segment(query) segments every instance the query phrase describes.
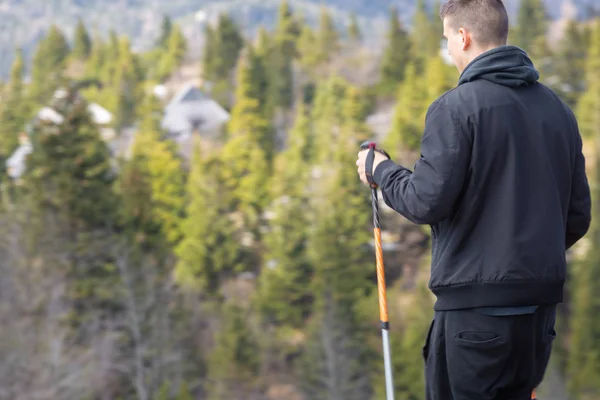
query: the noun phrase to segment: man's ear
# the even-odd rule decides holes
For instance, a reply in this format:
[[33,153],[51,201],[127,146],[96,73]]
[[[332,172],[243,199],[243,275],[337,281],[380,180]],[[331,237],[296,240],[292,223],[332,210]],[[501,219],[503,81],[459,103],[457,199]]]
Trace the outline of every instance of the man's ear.
[[463,51],[467,50],[471,43],[471,36],[470,34],[465,28],[461,27],[458,32],[460,37],[461,43],[461,48]]

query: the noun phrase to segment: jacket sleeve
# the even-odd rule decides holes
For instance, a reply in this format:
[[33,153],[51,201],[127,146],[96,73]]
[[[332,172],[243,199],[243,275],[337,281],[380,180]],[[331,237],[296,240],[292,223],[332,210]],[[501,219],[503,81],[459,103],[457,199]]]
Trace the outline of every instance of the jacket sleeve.
[[470,163],[472,144],[471,136],[466,123],[462,122],[453,114],[451,109],[444,105],[438,100],[431,105],[427,113],[424,132],[421,142],[421,157],[416,163],[413,172],[389,160],[380,163],[374,172],[374,179],[381,191],[383,199],[387,205],[411,221],[418,224],[434,224],[450,215],[456,200],[462,190]]
[[585,159],[582,149],[582,142],[581,137],[578,132],[577,137],[577,142],[576,157],[572,176],[571,191],[566,228],[566,240],[565,244],[567,250],[583,237],[587,232],[591,223],[591,197],[590,190],[586,174]]

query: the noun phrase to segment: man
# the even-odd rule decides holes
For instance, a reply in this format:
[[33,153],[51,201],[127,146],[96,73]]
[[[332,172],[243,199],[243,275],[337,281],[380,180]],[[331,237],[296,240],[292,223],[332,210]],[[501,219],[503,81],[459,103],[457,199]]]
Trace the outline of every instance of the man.
[[[590,225],[591,203],[581,139],[573,113],[553,92],[538,81],[539,75],[526,53],[517,47],[507,45],[508,17],[501,0],[449,0],[440,11],[449,54],[460,73],[458,86],[438,98],[428,109],[421,145],[421,156],[411,171],[376,152],[371,174],[388,205],[414,223],[431,225],[432,231],[432,265],[429,285],[436,298],[434,317],[423,349],[428,400],[526,400],[543,379],[555,334],[554,328],[556,305],[562,301],[566,270],[566,251],[585,235]],[[360,178],[366,185],[365,164],[366,151],[360,151],[357,163]]]

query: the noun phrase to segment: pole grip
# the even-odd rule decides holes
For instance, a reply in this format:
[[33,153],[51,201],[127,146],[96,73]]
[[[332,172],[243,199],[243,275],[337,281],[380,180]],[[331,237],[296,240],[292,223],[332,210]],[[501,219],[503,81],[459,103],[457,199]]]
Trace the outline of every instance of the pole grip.
[[369,184],[372,189],[376,189],[378,186],[375,182],[373,176],[374,155],[375,151],[379,152],[385,156],[389,159],[391,159],[388,153],[381,149],[378,149],[375,142],[366,141],[361,144],[361,150],[369,150],[365,162],[365,173],[367,180]]

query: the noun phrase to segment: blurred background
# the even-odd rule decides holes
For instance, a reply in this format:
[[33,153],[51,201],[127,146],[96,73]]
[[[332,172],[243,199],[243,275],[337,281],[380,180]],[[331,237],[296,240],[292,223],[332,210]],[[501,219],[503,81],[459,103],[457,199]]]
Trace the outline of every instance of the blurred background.
[[[169,0],[0,0],[0,399],[126,400],[373,400],[385,398],[369,188],[359,183],[355,162],[360,141],[376,139],[395,159],[411,169],[419,155],[419,142],[428,105],[457,82],[457,70],[449,63],[436,2],[421,0]],[[600,129],[600,3],[596,0],[506,0],[512,23],[509,42],[528,51],[544,82],[575,110],[585,142],[588,172],[596,200],[597,141]],[[422,348],[432,315],[433,298],[428,290],[430,227],[413,225],[381,203],[396,399],[424,400]],[[600,400],[600,262],[598,224],[595,220],[589,234],[570,251],[565,303],[561,305],[553,356],[539,398],[550,400]]]

